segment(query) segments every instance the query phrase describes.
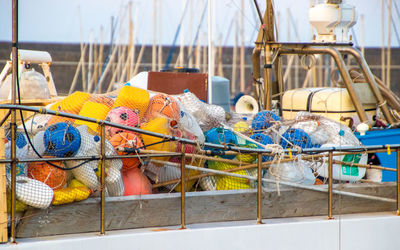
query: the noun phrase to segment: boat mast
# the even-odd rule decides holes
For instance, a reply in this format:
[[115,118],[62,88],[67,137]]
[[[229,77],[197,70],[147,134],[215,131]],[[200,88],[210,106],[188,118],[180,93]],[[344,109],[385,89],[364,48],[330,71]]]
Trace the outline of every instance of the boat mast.
[[[258,13],[261,22],[261,26],[257,37],[255,50],[253,52],[253,84],[255,87],[255,96],[259,101],[260,106],[267,110],[271,110],[272,106],[272,98],[273,94],[278,92],[278,86],[272,82],[272,65],[271,46],[268,44],[275,42],[274,25],[274,12],[272,4],[272,0],[266,0],[266,8],[263,19],[261,16],[260,10],[256,0],[254,0]],[[264,52],[264,85],[260,80],[260,59],[261,50],[265,51]],[[276,62],[276,70],[280,72],[279,65],[280,63]]]

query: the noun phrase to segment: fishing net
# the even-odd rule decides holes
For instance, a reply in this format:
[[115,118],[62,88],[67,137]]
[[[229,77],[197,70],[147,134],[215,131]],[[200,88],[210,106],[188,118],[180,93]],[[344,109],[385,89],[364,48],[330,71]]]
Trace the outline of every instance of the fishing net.
[[[271,153],[262,155],[263,168],[262,173],[263,178],[275,181],[289,181],[307,185],[315,184],[315,176],[326,176],[326,157],[312,163],[301,158],[302,152],[293,155],[300,158],[288,163],[279,163],[285,158],[284,149],[300,149],[330,145],[361,145],[350,129],[334,121],[307,113],[299,113],[293,121],[283,121],[272,111],[262,111],[256,114],[237,114],[233,112],[228,115],[221,107],[201,102],[193,93],[189,92],[174,96],[161,93],[156,93],[130,86],[124,86],[119,90],[104,94],[90,94],[78,91],[47,106],[50,110],[93,118],[98,122],[89,122],[57,115],[35,114],[30,117],[25,117],[24,124],[19,124],[16,142],[18,159],[43,159],[32,163],[17,162],[17,198],[20,211],[30,206],[40,208],[80,201],[94,196],[98,196],[101,190],[101,161],[99,157],[101,150],[101,120],[117,124],[122,127],[105,126],[105,155],[114,158],[105,160],[105,191],[107,196],[145,195],[155,192],[177,192],[181,190],[181,155],[168,155],[164,153],[186,154],[185,167],[185,191],[208,191],[250,189],[257,188],[257,154],[246,152],[231,153],[231,147],[239,147],[243,149],[270,149]],[[334,164],[351,180],[356,180],[365,174],[363,170],[346,165]],[[9,126],[6,124],[7,132],[4,139],[6,158],[10,158],[11,147]],[[338,159],[349,163],[363,163],[365,159],[363,155]],[[6,163],[7,188],[9,193],[11,185],[11,165]],[[205,142],[223,146],[218,149],[203,146]],[[149,159],[145,155],[154,153],[165,154]],[[151,134],[141,133],[129,129],[143,129]],[[183,143],[183,139],[193,140],[193,144]],[[158,137],[150,133],[157,133],[164,136]],[[62,160],[67,157],[73,160]],[[335,178],[341,178],[336,173]]]

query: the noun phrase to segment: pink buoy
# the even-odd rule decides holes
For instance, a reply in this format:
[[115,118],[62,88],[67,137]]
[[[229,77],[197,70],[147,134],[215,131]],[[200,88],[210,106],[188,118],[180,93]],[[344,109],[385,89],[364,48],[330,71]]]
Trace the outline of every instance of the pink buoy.
[[122,175],[123,179],[125,192],[124,191],[124,196],[135,195],[140,195],[151,194],[152,192],[152,186],[150,182],[147,177],[143,174],[139,168],[134,168],[122,171]]

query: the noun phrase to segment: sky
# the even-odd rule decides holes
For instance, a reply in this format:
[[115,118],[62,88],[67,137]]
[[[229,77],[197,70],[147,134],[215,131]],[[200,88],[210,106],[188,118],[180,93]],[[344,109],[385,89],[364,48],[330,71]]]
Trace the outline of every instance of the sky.
[[[111,37],[111,20],[113,16],[115,21],[115,42],[127,43],[129,31],[128,25],[129,15],[128,0],[19,0],[19,40],[25,42],[55,42],[59,43],[100,42],[110,43]],[[184,16],[180,35],[177,39],[177,44],[192,44],[197,32],[200,44],[207,44],[208,27],[207,10],[203,22],[199,26],[206,0],[132,0],[132,20],[135,26],[135,39],[138,44],[152,44],[153,41],[166,45],[172,44],[187,2],[186,11]],[[212,38],[215,45],[233,46],[236,42],[240,45],[242,41],[240,34],[243,28],[244,45],[253,46],[259,25],[254,5],[253,0],[243,0],[244,8],[241,7],[241,0],[211,0],[211,6],[215,17],[212,23]],[[312,32],[308,17],[308,11],[310,4],[310,0],[275,0],[275,12],[279,26],[279,40],[291,42],[299,41],[309,42],[312,36]],[[358,17],[358,22],[354,27],[354,35],[358,45],[368,47],[378,47],[382,46],[381,0],[347,0],[346,3],[356,6]],[[11,0],[0,0],[0,41],[11,41],[12,36],[11,15]],[[400,16],[393,5],[393,19],[398,31],[400,28]],[[399,47],[399,42],[392,26],[391,46]],[[385,35],[387,36],[387,0],[385,10]],[[258,0],[262,13],[265,8],[265,0]],[[400,8],[400,1],[395,0],[397,7]],[[157,6],[154,20],[154,2]],[[360,22],[360,17],[364,15],[364,23]],[[153,33],[154,21],[158,25]],[[385,45],[388,43],[385,37]],[[243,25],[241,25],[243,15]]]

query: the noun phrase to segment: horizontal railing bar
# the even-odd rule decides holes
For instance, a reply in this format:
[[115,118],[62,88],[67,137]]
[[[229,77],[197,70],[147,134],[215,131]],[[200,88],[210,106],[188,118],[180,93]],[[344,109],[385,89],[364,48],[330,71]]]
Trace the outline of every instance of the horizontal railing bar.
[[[63,112],[58,112],[42,108],[33,107],[21,105],[1,104],[0,109],[18,109],[27,111],[36,112],[42,114],[47,114],[71,118],[94,123],[98,124],[102,124],[127,130],[135,132],[169,140],[179,141],[183,143],[194,145],[198,145],[197,141],[158,133],[140,129],[135,127],[125,126],[115,123],[77,115]],[[290,150],[292,153],[312,153],[334,151],[352,151],[363,152],[369,149],[383,149],[389,146],[392,148],[400,148],[400,144],[392,144],[388,145],[382,145],[358,146],[359,147],[351,146],[330,147],[322,148],[312,148],[300,149],[294,148]],[[217,149],[237,151],[243,153],[271,153],[274,151],[270,149],[259,149],[240,147],[208,143],[207,142],[202,144],[204,146]],[[288,149],[283,149],[283,152],[287,153],[289,151]]]

